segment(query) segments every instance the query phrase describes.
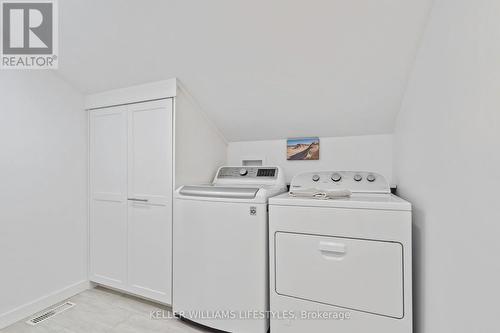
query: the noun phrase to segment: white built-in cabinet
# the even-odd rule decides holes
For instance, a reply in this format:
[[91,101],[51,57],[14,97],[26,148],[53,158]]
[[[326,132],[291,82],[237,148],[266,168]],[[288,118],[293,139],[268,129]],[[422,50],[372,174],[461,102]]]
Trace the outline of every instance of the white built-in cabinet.
[[90,204],[89,227],[90,267],[90,280],[97,283],[122,290],[164,303],[171,304],[172,290],[172,208],[173,178],[173,98],[166,98],[159,100],[93,109],[89,111],[89,136]]
[[226,151],[226,140],[200,109],[198,104],[176,78],[87,95],[85,105],[89,117],[89,277],[92,282],[167,304],[172,304],[172,273],[174,269],[172,257],[172,215],[172,195],[175,187],[186,184],[207,183],[211,181],[218,167],[225,163]]

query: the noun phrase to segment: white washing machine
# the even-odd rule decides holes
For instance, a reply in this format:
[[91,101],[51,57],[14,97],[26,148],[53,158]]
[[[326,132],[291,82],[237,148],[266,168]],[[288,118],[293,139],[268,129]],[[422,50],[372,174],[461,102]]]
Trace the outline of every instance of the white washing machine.
[[175,196],[173,242],[173,311],[178,316],[218,330],[242,333],[267,333],[270,324],[265,312],[269,311],[268,226],[268,198],[286,191],[285,178],[280,167],[222,167],[218,171],[213,183],[208,185],[184,186],[178,189]]
[[[335,332],[344,333],[412,333],[412,287],[411,204],[391,194],[389,186],[385,179],[378,174],[365,172],[319,172],[299,174],[293,179],[290,190],[298,195],[283,194],[269,199],[270,275],[270,306],[272,314],[271,333],[300,333],[304,332],[327,333]],[[353,192],[350,197],[334,197],[345,193]]]

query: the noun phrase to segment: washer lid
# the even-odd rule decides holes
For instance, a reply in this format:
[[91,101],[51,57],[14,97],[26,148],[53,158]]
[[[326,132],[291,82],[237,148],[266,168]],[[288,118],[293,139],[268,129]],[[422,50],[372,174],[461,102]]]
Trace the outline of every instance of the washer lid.
[[391,210],[406,211],[411,211],[411,204],[408,202],[392,194],[358,194],[354,193],[351,197],[328,199],[322,199],[297,197],[293,197],[286,193],[269,199],[269,204],[279,206],[293,206],[316,207],[346,208],[369,209]]
[[259,191],[259,188],[241,187],[234,187],[212,186],[183,186],[179,192],[181,195],[198,197],[219,198],[246,199],[254,199]]

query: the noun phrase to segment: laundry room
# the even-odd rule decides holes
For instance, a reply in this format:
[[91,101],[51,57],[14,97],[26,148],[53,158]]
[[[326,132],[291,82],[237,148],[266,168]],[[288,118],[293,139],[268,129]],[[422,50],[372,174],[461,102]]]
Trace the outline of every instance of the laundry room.
[[500,187],[500,2],[496,0],[329,0],[210,0],[0,0],[0,185],[0,333],[197,332],[270,333],[364,333],[447,333],[496,332],[500,273],[499,212],[496,208],[496,187]]

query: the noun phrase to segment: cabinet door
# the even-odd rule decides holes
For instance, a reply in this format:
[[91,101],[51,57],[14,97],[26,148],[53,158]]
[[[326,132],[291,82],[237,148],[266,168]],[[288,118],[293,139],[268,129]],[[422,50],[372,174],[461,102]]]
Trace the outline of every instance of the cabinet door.
[[127,202],[126,198],[127,190],[127,112],[124,108],[118,107],[105,110],[90,111],[90,232],[90,277],[92,281],[119,288],[123,288],[126,284],[127,244]]
[[172,231],[172,177],[173,165],[172,146],[173,142],[172,119],[172,99],[129,106],[129,120],[128,133],[129,137],[128,156],[128,195],[129,201],[128,210],[129,214],[128,227],[128,266],[129,288],[134,293],[167,303],[171,303]]

